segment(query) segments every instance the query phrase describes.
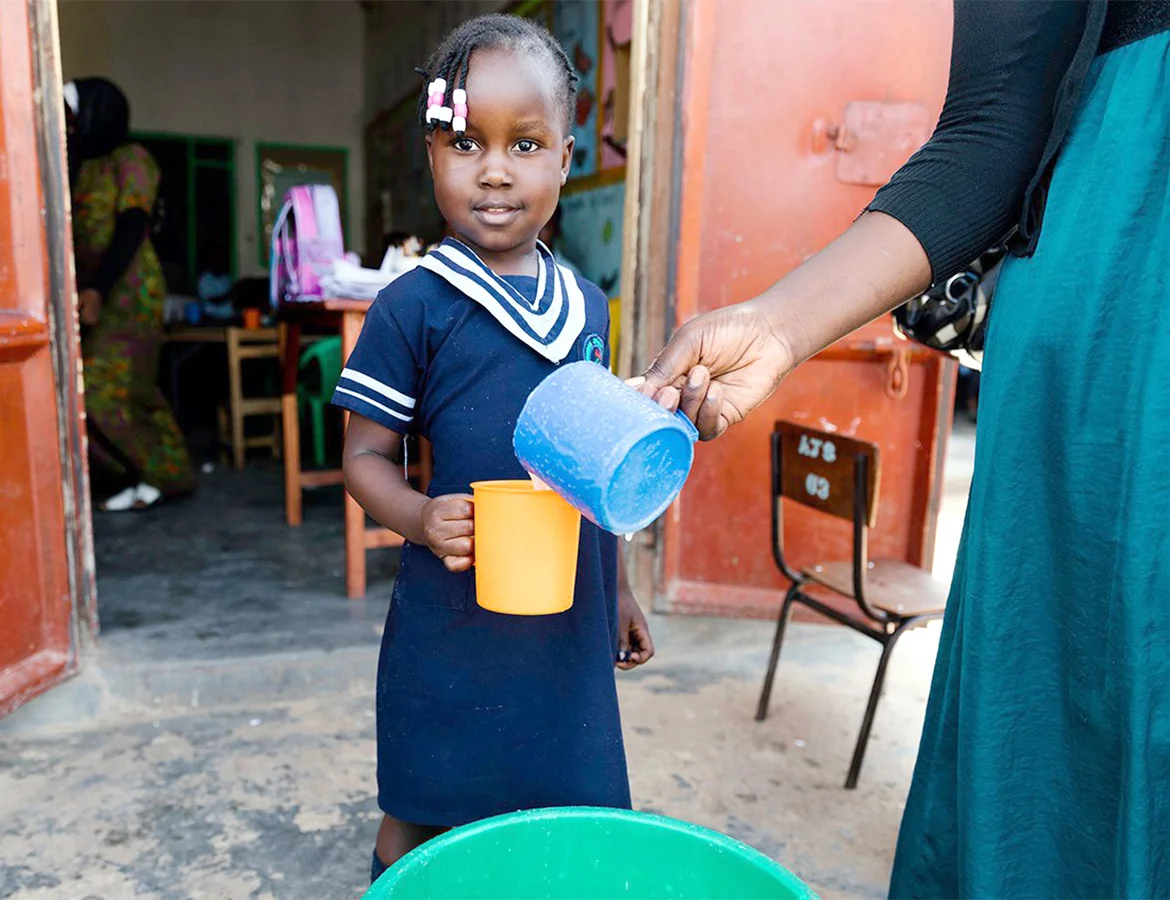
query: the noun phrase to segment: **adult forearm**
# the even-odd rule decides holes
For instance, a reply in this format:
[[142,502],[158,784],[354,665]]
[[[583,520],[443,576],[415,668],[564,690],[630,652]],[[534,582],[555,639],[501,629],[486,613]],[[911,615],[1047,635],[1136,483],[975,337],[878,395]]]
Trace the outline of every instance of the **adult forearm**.
[[150,223],[150,215],[143,209],[129,209],[119,214],[116,219],[113,236],[97,267],[80,287],[96,289],[104,299],[108,298],[114,286],[126,273],[146,238]]

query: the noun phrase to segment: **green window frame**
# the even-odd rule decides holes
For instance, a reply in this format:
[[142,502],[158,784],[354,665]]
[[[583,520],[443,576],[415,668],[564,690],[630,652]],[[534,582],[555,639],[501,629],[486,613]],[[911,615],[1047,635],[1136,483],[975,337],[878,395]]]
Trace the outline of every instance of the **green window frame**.
[[[187,168],[186,191],[186,241],[187,269],[192,279],[196,279],[197,239],[197,210],[198,198],[196,187],[198,169],[219,169],[228,172],[229,194],[228,198],[230,229],[228,240],[230,274],[234,279],[238,274],[238,219],[236,179],[236,157],[237,141],[231,138],[188,133],[135,131],[131,135],[131,140],[138,142],[170,142],[182,144],[185,148]],[[224,160],[201,158],[199,149],[214,147],[226,151]]]

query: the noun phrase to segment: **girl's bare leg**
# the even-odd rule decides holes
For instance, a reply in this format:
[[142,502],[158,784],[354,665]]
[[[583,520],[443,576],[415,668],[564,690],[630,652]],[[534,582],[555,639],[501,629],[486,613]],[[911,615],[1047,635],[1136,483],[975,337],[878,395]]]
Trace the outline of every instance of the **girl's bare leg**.
[[389,867],[418,846],[446,831],[446,828],[423,825],[398,820],[385,814],[376,839],[376,852],[379,859],[385,866]]

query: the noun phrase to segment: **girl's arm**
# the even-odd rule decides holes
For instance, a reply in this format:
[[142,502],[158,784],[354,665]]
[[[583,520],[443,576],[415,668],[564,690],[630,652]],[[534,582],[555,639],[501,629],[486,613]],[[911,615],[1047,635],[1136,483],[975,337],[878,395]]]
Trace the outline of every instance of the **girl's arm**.
[[414,489],[408,481],[401,465],[404,439],[402,435],[357,414],[351,414],[343,454],[343,471],[346,488],[368,514],[382,525],[402,536],[410,543],[429,548],[451,572],[463,572],[472,568],[474,555],[474,524],[471,497],[467,495],[452,495],[430,498]]
[[654,656],[654,648],[648,624],[632,590],[625,567],[624,556],[619,547],[618,557],[619,615],[619,651],[617,665],[621,670],[630,670],[649,661]]

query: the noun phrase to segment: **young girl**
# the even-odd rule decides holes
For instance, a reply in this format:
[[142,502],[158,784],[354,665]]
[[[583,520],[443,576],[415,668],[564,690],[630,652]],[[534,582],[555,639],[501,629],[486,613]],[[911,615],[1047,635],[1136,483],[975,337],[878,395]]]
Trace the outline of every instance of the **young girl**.
[[[454,236],[384,290],[370,310],[363,333],[341,376],[333,402],[352,411],[343,460],[347,489],[376,520],[407,538],[384,634],[378,672],[377,707],[379,807],[385,812],[372,865],[374,879],[406,852],[451,826],[519,809],[567,805],[629,807],[630,799],[613,670],[644,663],[653,653],[646,623],[619,570],[616,538],[583,521],[574,605],[564,614],[539,617],[499,616],[476,606],[474,588],[474,518],[469,485],[476,480],[528,478],[511,449],[514,424],[530,391],[559,365],[584,359],[608,363],[608,301],[600,290],[558,266],[536,236],[552,216],[570,168],[576,76],[562,49],[544,29],[523,19],[493,14],[470,21],[449,34],[426,67],[427,88],[420,109],[438,206]],[[415,491],[403,476],[404,437],[421,434],[434,446],[434,476],[426,496]]]

